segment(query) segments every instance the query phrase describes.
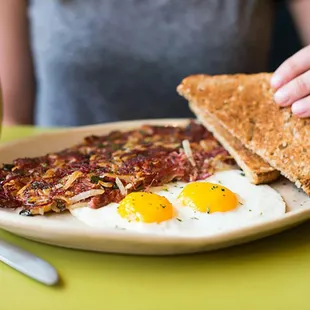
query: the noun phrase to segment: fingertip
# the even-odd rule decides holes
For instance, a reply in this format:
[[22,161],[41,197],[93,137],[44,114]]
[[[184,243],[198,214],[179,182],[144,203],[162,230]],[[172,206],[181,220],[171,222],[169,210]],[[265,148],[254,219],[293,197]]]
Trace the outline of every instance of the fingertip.
[[303,115],[308,115],[310,111],[308,110],[310,110],[306,103],[306,102],[301,101],[299,102],[295,102],[292,106],[292,113],[297,116],[304,117],[306,117]]
[[276,73],[274,73],[271,78],[270,83],[272,88],[277,89],[283,84],[283,81],[280,75]]
[[284,107],[290,105],[290,98],[289,94],[285,88],[279,88],[274,94],[273,98],[276,104],[280,105],[278,106]]
[[307,112],[296,114],[293,113],[296,117],[301,118],[309,118],[310,116],[310,111],[307,111]]

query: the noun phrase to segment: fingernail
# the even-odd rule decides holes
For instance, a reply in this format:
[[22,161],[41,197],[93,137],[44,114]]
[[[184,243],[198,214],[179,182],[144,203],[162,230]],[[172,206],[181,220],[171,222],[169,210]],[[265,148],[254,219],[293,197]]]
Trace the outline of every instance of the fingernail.
[[286,90],[282,89],[278,90],[274,95],[274,99],[276,103],[282,105],[280,104],[285,104],[288,100],[289,99],[289,95]]
[[273,88],[277,88],[282,84],[282,80],[278,75],[274,74],[271,78],[270,83]]
[[306,112],[307,110],[307,104],[304,102],[297,102],[292,105],[292,110],[293,114],[300,115]]

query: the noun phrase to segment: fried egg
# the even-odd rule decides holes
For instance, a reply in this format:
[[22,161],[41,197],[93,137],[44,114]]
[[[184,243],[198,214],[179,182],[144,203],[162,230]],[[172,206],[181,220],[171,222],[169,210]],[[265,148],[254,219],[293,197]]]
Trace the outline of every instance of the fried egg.
[[283,216],[286,211],[286,205],[279,193],[267,185],[252,185],[240,170],[230,170],[216,173],[212,176],[204,180],[189,183],[181,182],[170,183],[164,186],[150,188],[149,192],[133,192],[129,194],[119,203],[113,203],[98,209],[84,207],[71,210],[72,215],[89,226],[124,230],[155,234],[182,236],[206,236],[228,231],[277,218]]

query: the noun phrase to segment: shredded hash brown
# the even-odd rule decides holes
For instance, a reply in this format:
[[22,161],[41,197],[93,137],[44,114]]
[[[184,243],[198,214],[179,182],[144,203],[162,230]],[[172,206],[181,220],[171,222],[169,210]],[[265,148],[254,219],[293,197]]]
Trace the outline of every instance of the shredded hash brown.
[[218,170],[234,164],[228,153],[202,125],[192,121],[187,127],[159,126],[146,125],[134,130],[125,132],[115,131],[103,136],[87,136],[82,143],[58,152],[35,158],[21,158],[14,160],[12,164],[4,164],[0,171],[0,208],[21,208],[20,215],[30,215],[43,214],[50,211],[60,212],[87,204],[91,208],[100,208],[112,202],[119,202],[128,193],[134,191],[146,191],[152,186],[158,186],[174,181],[193,181],[206,178]]

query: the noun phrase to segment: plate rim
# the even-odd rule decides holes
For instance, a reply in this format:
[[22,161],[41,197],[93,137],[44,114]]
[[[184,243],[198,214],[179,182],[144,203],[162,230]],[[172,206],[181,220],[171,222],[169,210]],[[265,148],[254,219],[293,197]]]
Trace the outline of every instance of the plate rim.
[[[214,244],[241,238],[245,238],[252,235],[263,233],[268,233],[269,231],[287,227],[309,219],[310,217],[310,208],[303,209],[289,211],[280,217],[259,223],[252,224],[252,225],[218,233],[214,235],[200,236],[185,236],[148,234],[131,231],[125,231],[114,229],[104,229],[91,227],[84,224],[83,229],[83,234],[87,233],[94,237],[112,240],[118,240],[126,242],[135,239],[140,242],[152,242],[158,244],[182,243],[184,245],[194,242],[203,244],[207,243]],[[182,126],[187,124],[191,120],[196,120],[192,118],[161,118],[157,119],[145,119],[111,122],[100,124],[62,128],[49,128],[47,132],[37,133],[28,137],[20,138],[0,144],[0,151],[19,145],[27,144],[42,138],[55,137],[62,135],[68,135],[72,133],[80,133],[82,139],[84,131],[95,131],[99,129],[108,131],[115,130],[121,130],[123,126],[125,129],[137,127],[145,124]],[[23,228],[32,231],[36,230],[43,223],[33,223],[26,218],[5,209],[0,209],[0,228],[8,231],[12,231],[6,228],[9,224],[10,228],[19,229],[23,224]],[[64,233],[68,236],[73,237],[81,236],[81,229],[78,225],[64,228],[61,232],[57,232],[58,236]],[[55,227],[51,223],[43,226],[46,233],[54,233]],[[14,233],[20,236],[25,236],[20,234]],[[45,243],[49,242],[39,241]]]

